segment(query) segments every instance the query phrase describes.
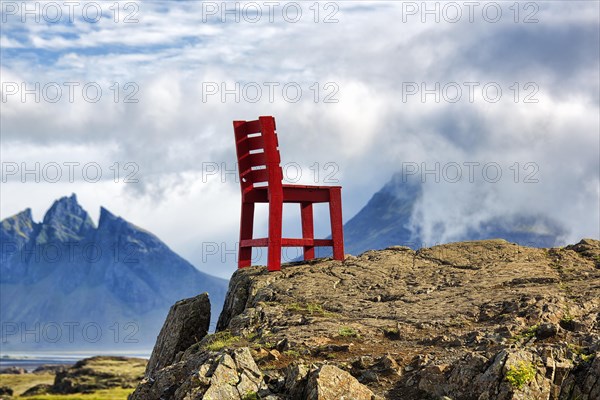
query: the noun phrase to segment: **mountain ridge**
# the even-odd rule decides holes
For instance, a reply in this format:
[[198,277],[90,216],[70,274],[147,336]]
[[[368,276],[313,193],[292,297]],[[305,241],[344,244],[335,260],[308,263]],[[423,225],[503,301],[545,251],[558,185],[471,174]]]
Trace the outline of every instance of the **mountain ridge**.
[[[522,245],[544,248],[563,244],[562,238],[567,230],[550,216],[539,214],[514,213],[509,215],[493,216],[475,225],[469,225],[463,234],[451,240],[440,243],[428,243],[423,232],[414,223],[414,219],[422,219],[423,215],[418,215],[417,205],[425,194],[425,184],[414,177],[407,177],[401,173],[396,173],[382,188],[373,195],[364,207],[344,224],[345,246],[346,253],[358,255],[365,251],[385,248],[394,245],[404,245],[416,250],[420,248],[449,242],[482,240],[500,238]],[[321,250],[318,254],[322,256],[327,254]]]
[[[227,281],[202,272],[174,252],[154,234],[137,226],[101,207],[98,227],[78,202],[76,194],[56,200],[45,214],[42,222],[36,223],[33,219],[29,208],[3,220],[0,224],[1,253],[2,263],[0,270],[1,299],[0,308],[3,323],[16,324],[15,332],[3,347],[3,351],[22,348],[41,349],[50,346],[72,348],[108,345],[125,348],[150,346],[171,303],[184,297],[207,290],[213,299],[213,315],[217,315],[226,291]],[[98,342],[86,340],[83,333],[75,344],[67,341],[65,326],[72,323],[90,324],[103,330],[102,337]],[[37,336],[31,340],[20,340],[21,324],[28,329],[41,329],[60,326],[62,335],[58,344]],[[121,335],[134,332],[135,342],[124,342]],[[131,327],[129,332],[123,332],[123,325]],[[110,331],[120,329],[120,336]]]

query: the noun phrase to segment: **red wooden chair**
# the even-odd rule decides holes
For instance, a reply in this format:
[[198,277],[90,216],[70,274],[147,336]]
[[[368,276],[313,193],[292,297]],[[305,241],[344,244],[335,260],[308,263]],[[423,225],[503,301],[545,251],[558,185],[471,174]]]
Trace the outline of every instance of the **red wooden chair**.
[[[250,266],[252,247],[268,247],[268,255],[267,266],[269,271],[279,271],[281,266],[281,247],[304,247],[304,261],[315,258],[315,246],[333,246],[333,257],[337,260],[343,260],[344,256],[342,214],[341,205],[341,186],[314,186],[290,185],[282,183],[283,176],[274,118],[270,116],[262,116],[256,121],[233,121],[242,197],[238,268]],[[282,217],[283,203],[300,203],[303,239],[282,238]],[[332,239],[314,239],[313,212],[312,203],[329,203]],[[253,238],[253,224],[255,203],[269,203],[269,217],[268,238]]]

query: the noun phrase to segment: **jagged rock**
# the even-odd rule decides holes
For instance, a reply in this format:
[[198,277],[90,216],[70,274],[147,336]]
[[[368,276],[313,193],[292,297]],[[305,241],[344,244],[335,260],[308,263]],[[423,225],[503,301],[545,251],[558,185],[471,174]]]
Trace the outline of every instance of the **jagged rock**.
[[305,399],[310,400],[370,400],[375,399],[375,394],[368,388],[347,372],[340,369],[332,365],[325,365],[310,374],[305,391]]
[[204,394],[203,398],[216,400],[219,399],[240,399],[240,393],[236,387],[239,381],[238,372],[233,358],[227,354],[224,354],[219,361],[212,375],[210,382],[210,386]]
[[176,303],[171,307],[168,315],[158,337],[146,369],[146,376],[151,377],[155,371],[171,364],[178,353],[184,351],[193,344],[200,341],[207,334],[210,323],[210,303],[207,292],[195,297],[181,300]]
[[378,371],[384,373],[394,373],[399,374],[400,372],[399,367],[396,361],[389,355],[386,355],[379,358],[373,368]]
[[557,334],[558,330],[557,326],[553,324],[549,323],[544,323],[546,324],[540,324],[536,330],[536,335],[538,339],[544,339],[555,336]]
[[175,400],[209,399],[218,400],[223,399],[240,400],[249,395],[267,391],[263,375],[253,359],[249,348],[244,347],[219,354],[215,357],[209,357],[207,352],[195,353],[187,359],[156,371],[153,378],[146,377],[131,396],[129,400],[147,400],[167,398]]
[[257,392],[264,388],[262,371],[259,369],[251,355],[249,348],[245,347],[234,351],[234,360],[236,365],[239,378],[239,381],[237,385],[237,388],[242,397],[245,393],[252,392]]
[[420,379],[418,388],[434,396],[440,397],[447,393],[447,379],[445,375],[449,368],[449,365],[431,365],[425,368],[424,368],[420,375]]
[[287,390],[288,395],[291,400],[298,400],[302,399],[303,394],[307,379],[309,370],[307,366],[303,364],[296,364],[288,367],[286,373],[285,387]]

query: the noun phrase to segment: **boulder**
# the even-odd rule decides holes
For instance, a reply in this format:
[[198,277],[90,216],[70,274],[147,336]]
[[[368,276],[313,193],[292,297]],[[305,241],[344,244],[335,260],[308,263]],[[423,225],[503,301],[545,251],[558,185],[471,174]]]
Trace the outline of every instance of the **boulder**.
[[309,378],[305,390],[305,399],[310,400],[370,400],[375,399],[375,395],[369,388],[362,384],[350,374],[332,365],[324,365],[312,373]]
[[146,376],[151,377],[158,370],[172,363],[178,353],[184,351],[192,345],[200,341],[208,332],[210,321],[210,303],[207,292],[194,297],[178,301],[171,307],[165,322],[160,332],[146,369]]
[[290,400],[301,400],[302,398],[308,375],[309,370],[307,366],[303,364],[295,364],[288,366],[286,372],[285,387],[288,394]]

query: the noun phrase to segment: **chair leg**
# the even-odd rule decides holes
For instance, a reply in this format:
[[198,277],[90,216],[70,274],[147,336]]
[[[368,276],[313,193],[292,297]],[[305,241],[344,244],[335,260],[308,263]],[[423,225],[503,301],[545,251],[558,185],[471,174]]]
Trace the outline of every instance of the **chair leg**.
[[342,215],[341,192],[341,188],[330,188],[330,199],[329,204],[333,246],[333,258],[337,260],[344,260],[344,249],[343,228]]
[[241,268],[250,266],[252,262],[252,247],[242,247],[241,243],[242,241],[252,239],[253,229],[254,211],[255,207],[254,203],[242,203],[241,212],[240,237],[238,256],[238,268]]
[[269,228],[268,251],[268,258],[267,263],[268,271],[279,271],[281,267],[282,230],[282,222],[283,198],[269,198]]
[[[313,211],[312,203],[305,203],[300,203],[301,211],[302,233],[303,239],[314,239]],[[304,260],[311,260],[315,258],[315,251],[314,246],[303,246],[304,256]]]

